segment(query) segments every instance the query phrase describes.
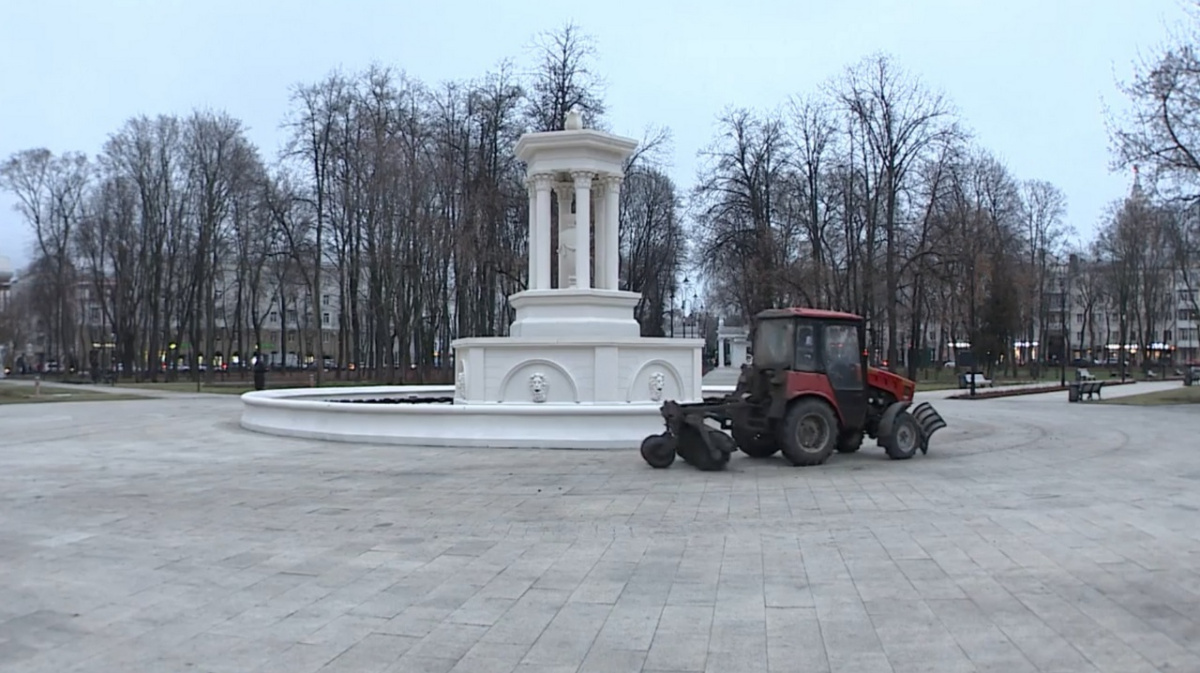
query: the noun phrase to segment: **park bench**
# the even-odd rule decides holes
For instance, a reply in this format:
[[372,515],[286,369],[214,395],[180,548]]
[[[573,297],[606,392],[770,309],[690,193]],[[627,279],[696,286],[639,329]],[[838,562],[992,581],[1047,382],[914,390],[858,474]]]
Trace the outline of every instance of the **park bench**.
[[970,388],[973,379],[976,388],[983,387],[991,387],[994,383],[985,377],[982,373],[966,373],[959,376],[959,387],[963,389]]
[[1093,381],[1081,381],[1071,383],[1069,389],[1069,402],[1080,402],[1086,394],[1086,399],[1090,401],[1094,397],[1102,399],[1101,394],[1101,390],[1104,384],[1102,381],[1091,380]]

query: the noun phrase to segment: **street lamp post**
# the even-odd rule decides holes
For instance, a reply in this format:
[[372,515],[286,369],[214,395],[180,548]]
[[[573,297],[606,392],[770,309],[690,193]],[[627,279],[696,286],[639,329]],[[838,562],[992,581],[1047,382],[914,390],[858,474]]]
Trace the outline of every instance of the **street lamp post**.
[[676,307],[675,301],[676,297],[676,291],[673,285],[669,295],[670,297],[670,337],[674,339],[675,335]]
[[685,276],[682,283],[683,285],[683,292],[681,300],[681,304],[683,317],[683,324],[684,338],[688,338],[687,321],[687,300],[689,293],[691,283],[689,278]]
[[1066,386],[1065,371],[1065,367],[1068,354],[1067,347],[1067,326],[1066,303],[1067,282],[1064,269],[1064,275],[1060,277],[1059,281],[1060,289],[1060,313],[1062,340],[1062,345],[1060,359],[1060,386]]

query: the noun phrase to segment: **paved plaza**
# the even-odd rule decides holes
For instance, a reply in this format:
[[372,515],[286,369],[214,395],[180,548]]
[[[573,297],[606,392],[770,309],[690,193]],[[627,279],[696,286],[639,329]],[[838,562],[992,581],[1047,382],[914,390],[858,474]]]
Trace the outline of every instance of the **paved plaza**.
[[[413,449],[294,440],[252,434],[237,427],[240,402],[235,396],[164,394],[145,400],[0,406],[0,671],[129,673],[222,672],[558,673],[725,672],[1200,672],[1200,414],[1195,408],[1067,404],[1065,392],[976,402],[929,394],[951,425],[936,436],[929,456],[892,462],[870,441],[858,455],[835,455],[824,467],[796,468],[735,454],[726,473],[701,473],[679,462],[669,470],[649,469],[636,452]],[[1106,396],[1151,390],[1151,383],[1111,390]]]

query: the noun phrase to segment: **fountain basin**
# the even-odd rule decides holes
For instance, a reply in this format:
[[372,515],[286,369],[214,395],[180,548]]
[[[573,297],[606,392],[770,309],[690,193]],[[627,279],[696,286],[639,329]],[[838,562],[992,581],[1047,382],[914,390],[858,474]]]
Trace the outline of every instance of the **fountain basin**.
[[[529,403],[455,404],[439,401],[454,397],[455,386],[440,385],[432,386],[373,386],[338,388],[303,388],[257,391],[243,394],[242,428],[270,435],[358,443],[437,447],[576,449],[637,449],[644,437],[664,430],[659,403]],[[733,386],[703,386],[704,397],[722,396],[733,390]],[[389,403],[389,399],[411,403]]]

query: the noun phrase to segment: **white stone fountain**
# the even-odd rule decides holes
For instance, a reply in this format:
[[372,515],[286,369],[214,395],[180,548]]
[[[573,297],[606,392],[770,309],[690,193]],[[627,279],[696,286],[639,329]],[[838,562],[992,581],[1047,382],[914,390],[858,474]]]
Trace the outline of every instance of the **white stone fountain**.
[[[529,198],[529,288],[509,297],[516,314],[508,337],[463,338],[455,341],[455,385],[263,391],[244,394],[243,426],[257,431],[307,437],[420,445],[575,448],[636,448],[645,436],[663,429],[659,409],[664,399],[688,401],[701,399],[702,339],[643,338],[633,312],[641,298],[638,293],[619,290],[619,204],[624,162],[636,148],[637,141],[583,127],[578,110],[569,113],[562,131],[524,134],[515,147],[517,156],[526,163]],[[360,400],[412,395],[429,396],[452,395],[454,403],[372,404]],[[551,281],[551,225],[558,230],[558,278]],[[558,219],[552,218],[551,193],[558,201]]]
[[[528,403],[554,405],[657,403],[664,399],[699,399],[702,340],[643,338],[633,313],[641,294],[619,290],[619,204],[624,162],[638,144],[633,140],[583,128],[578,111],[569,114],[563,131],[525,134],[516,145],[516,154],[527,166],[530,206],[529,289],[509,297],[516,315],[508,337],[460,339],[453,344],[456,354],[456,404]],[[557,284],[551,286],[551,224],[557,224],[559,246]],[[558,199],[558,222],[552,222],[551,191]]]

